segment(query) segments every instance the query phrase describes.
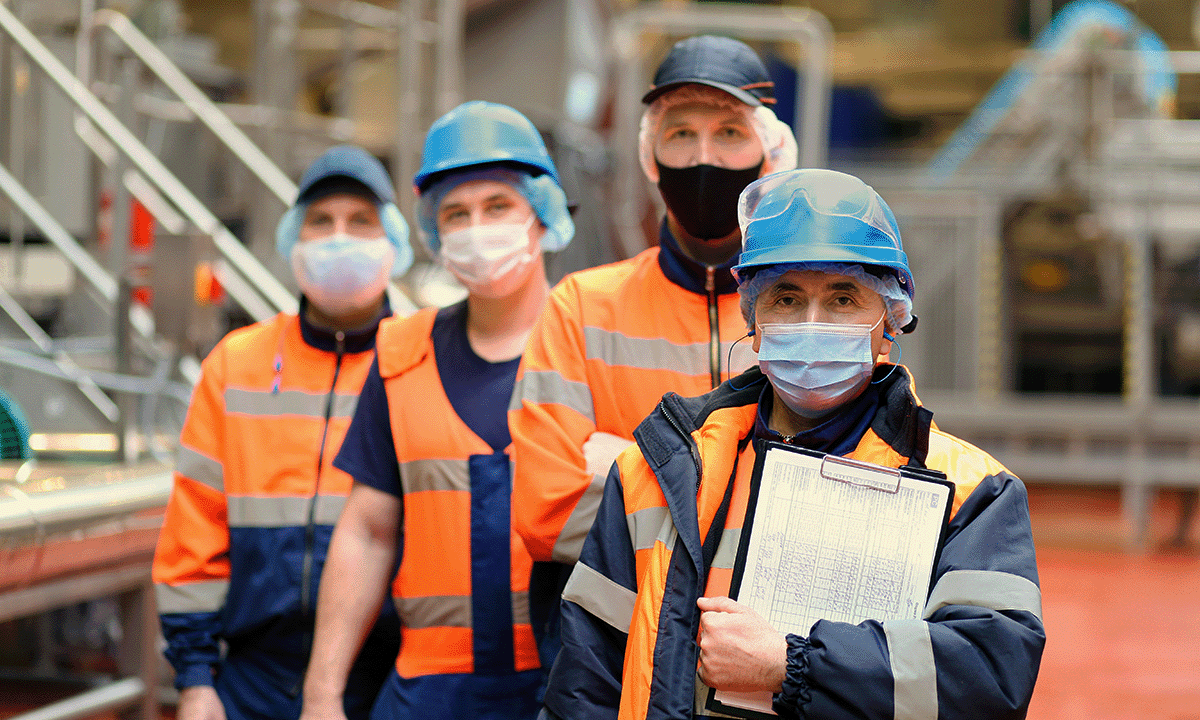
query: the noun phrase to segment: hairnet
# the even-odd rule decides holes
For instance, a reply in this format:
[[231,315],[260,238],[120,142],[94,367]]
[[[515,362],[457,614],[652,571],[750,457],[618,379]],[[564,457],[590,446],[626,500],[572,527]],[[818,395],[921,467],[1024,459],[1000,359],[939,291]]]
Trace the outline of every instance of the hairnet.
[[290,261],[292,251],[299,241],[300,233],[309,204],[335,193],[346,193],[366,198],[376,206],[380,222],[385,235],[396,251],[390,275],[401,276],[410,268],[413,258],[413,250],[408,240],[409,227],[395,203],[395,195],[391,180],[381,162],[361,148],[349,144],[329,148],[306,169],[298,184],[297,200],[282,216],[276,228],[276,251],[285,260]]
[[430,185],[419,195],[417,205],[418,234],[433,255],[438,255],[441,246],[437,231],[437,215],[440,204],[445,195],[460,184],[474,180],[490,180],[502,182],[517,190],[529,203],[546,229],[540,242],[542,251],[553,252],[563,249],[573,237],[575,228],[569,213],[565,193],[550,175],[544,174],[534,176],[522,170],[506,167],[491,166],[477,169],[451,173]]
[[753,107],[740,101],[728,93],[706,85],[688,84],[659,96],[646,108],[641,119],[639,133],[639,161],[646,176],[651,182],[658,183],[658,174],[654,156],[654,142],[667,110],[680,105],[698,102],[713,105],[719,108],[743,112],[762,145],[764,158],[763,176],[777,172],[794,169],[797,163],[798,152],[796,142],[791,128],[777,118],[772,110],[764,106]]
[[756,298],[778,278],[791,271],[814,271],[847,276],[880,295],[884,302],[887,314],[886,327],[889,333],[896,335],[911,321],[912,301],[908,294],[901,288],[897,278],[888,268],[882,268],[888,272],[881,277],[868,272],[863,265],[848,263],[784,263],[764,267],[747,280],[739,285],[740,306],[748,328],[754,328]]
[[[408,241],[409,230],[407,223],[394,202],[376,203],[381,225],[385,235],[395,250],[395,257],[390,273],[391,277],[398,277],[406,273],[413,261],[413,250]],[[284,213],[276,227],[276,250],[281,257],[290,262],[292,251],[299,240],[300,231],[309,205],[309,202],[299,202]]]

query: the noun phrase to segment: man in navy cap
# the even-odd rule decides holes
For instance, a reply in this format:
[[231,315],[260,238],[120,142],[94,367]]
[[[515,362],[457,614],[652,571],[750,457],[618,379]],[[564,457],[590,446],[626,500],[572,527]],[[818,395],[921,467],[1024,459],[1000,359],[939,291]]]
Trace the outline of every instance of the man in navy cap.
[[[300,690],[312,640],[317,590],[331,534],[351,486],[351,477],[331,464],[347,431],[373,356],[377,326],[390,312],[384,293],[389,277],[404,273],[412,262],[407,225],[397,210],[391,180],[378,160],[356,147],[340,146],[322,155],[301,178],[298,199],[278,223],[277,250],[290,262],[302,294],[299,315],[283,314],[228,334],[207,357],[182,431],[174,486],[156,551],[153,573],[167,657],[176,670],[179,720],[294,720],[300,715]],[[396,614],[388,608],[380,617],[358,658],[344,704],[349,720],[364,720],[397,652],[399,629]]]
[[743,343],[728,361],[732,344],[746,333],[730,268],[736,263],[741,245],[736,213],[738,193],[754,179],[796,166],[796,148],[791,129],[774,116],[772,83],[761,60],[748,45],[727,37],[700,36],[678,41],[663,61],[646,96],[638,150],[645,176],[658,187],[666,206],[657,245],[625,261],[572,274],[555,288],[526,348],[509,417],[514,445],[514,522],[536,562],[530,604],[547,666],[556,651],[556,611],[560,590],[593,521],[611,461],[632,441],[634,428],[668,391],[694,396],[716,387],[733,370],[735,374],[752,364],[752,355]]

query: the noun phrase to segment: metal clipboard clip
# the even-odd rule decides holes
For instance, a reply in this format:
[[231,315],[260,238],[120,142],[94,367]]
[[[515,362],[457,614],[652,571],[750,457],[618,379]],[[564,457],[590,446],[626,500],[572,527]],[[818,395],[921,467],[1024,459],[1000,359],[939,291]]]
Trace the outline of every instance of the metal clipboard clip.
[[821,462],[820,473],[823,478],[894,494],[898,492],[901,478],[901,470],[831,455],[826,455]]

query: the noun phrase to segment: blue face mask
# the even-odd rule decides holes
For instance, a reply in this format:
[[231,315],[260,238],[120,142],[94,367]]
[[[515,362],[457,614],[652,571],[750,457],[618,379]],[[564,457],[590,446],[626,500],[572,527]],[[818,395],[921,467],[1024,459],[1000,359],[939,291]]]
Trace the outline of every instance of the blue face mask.
[[789,323],[769,323],[757,326],[761,341],[758,355],[760,368],[771,382],[777,394],[791,410],[800,416],[811,419],[821,417],[857,396],[869,382],[875,365],[871,334],[883,319],[871,326],[815,322]]

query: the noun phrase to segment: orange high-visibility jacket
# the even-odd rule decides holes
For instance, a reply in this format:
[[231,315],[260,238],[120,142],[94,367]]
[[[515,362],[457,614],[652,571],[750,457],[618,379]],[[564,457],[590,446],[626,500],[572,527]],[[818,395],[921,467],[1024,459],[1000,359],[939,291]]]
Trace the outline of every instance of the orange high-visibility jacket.
[[[380,325],[378,352],[379,373],[384,382],[403,495],[401,563],[391,591],[402,622],[401,648],[394,667],[401,678],[457,673],[505,674],[540,667],[529,617],[528,587],[532,562],[520,538],[512,531],[510,505],[511,469],[508,453],[496,453],[459,418],[442,388],[454,378],[440,378],[430,335],[437,309],[432,307],[404,320],[388,320]],[[420,684],[405,685],[420,696]],[[507,573],[500,568],[507,554]]]
[[[728,377],[730,347],[747,333],[736,292],[715,293],[713,273],[729,271],[709,267],[709,292],[693,292],[669,280],[660,266],[658,246],[628,260],[571,274],[554,288],[523,355],[509,416],[514,458],[514,503],[516,527],[536,561],[575,562],[603,492],[605,476],[589,474],[581,446],[597,430],[633,440],[632,431],[668,391],[694,396],[714,388],[714,370],[720,381]],[[753,364],[753,354],[748,341],[734,347],[731,365],[735,373]]]
[[[230,333],[206,356],[182,432],[173,488],[156,552],[152,574],[169,658],[177,671],[177,686],[212,685],[215,667],[220,663],[220,639],[229,643],[232,655],[250,647],[273,668],[265,672],[279,687],[247,689],[257,695],[289,692],[302,677],[312,631],[318,586],[331,533],[351,486],[351,477],[331,464],[343,440],[373,356],[374,328],[350,335],[318,331],[294,315],[284,314]],[[373,633],[362,652],[384,655],[382,681],[396,652],[393,626],[391,643]],[[329,344],[331,349],[320,349],[305,339]]]

